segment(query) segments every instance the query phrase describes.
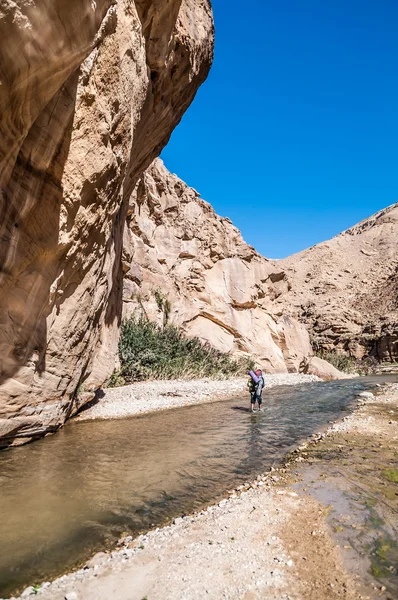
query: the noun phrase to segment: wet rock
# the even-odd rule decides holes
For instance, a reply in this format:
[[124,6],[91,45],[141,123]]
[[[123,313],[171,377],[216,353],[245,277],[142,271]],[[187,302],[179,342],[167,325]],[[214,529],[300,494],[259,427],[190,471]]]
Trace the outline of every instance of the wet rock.
[[106,553],[102,552],[97,552],[86,564],[86,568],[93,568],[97,567],[101,565],[107,560],[108,556]]
[[358,397],[370,399],[373,399],[375,397],[373,393],[371,392],[363,391],[358,394]]
[[133,537],[130,535],[126,535],[128,536],[121,537],[118,541],[118,545],[127,545],[133,541]]

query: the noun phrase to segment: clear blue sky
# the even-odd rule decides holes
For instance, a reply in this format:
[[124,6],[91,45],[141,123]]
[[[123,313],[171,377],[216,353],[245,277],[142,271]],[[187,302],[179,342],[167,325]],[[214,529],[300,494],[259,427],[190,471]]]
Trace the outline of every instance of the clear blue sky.
[[300,0],[255,0],[246,3],[236,0],[213,0],[217,38],[213,69],[162,155],[167,167],[199,191],[221,216],[228,216],[242,232],[245,240],[267,257],[280,258],[329,238],[380,209],[398,200],[397,154],[398,140],[398,3],[394,0]]

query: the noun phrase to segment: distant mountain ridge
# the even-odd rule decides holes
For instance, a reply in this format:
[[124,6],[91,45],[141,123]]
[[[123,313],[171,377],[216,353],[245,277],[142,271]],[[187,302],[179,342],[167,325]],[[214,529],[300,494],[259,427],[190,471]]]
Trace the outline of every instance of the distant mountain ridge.
[[373,356],[381,361],[396,361],[398,357],[398,254],[396,249],[398,236],[398,203],[395,203],[367,218],[333,238],[284,259],[275,262],[275,266],[285,271],[291,288],[276,300],[282,309],[303,322],[308,329],[315,347],[329,351],[340,351],[355,357]]

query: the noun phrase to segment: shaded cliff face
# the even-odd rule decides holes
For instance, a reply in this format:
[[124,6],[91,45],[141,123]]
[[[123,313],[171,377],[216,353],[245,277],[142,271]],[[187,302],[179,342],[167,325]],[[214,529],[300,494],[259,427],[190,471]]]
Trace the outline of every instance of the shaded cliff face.
[[57,428],[113,372],[122,304],[121,250],[127,202],[141,173],[159,153],[206,76],[212,59],[213,25],[210,5],[207,0],[50,0],[35,3],[31,0],[4,1],[0,8],[0,188],[0,367],[0,446],[29,439]]
[[379,212],[332,239],[283,260],[275,262],[275,266],[284,269],[292,288],[277,300],[280,308],[299,318],[310,330],[314,345],[328,351],[337,350],[358,358],[371,355],[382,361],[398,361],[398,256],[396,247],[398,236],[398,203]]
[[125,317],[143,309],[150,319],[161,322],[165,314],[160,305],[166,298],[171,304],[169,320],[182,326],[189,336],[196,336],[225,352],[243,352],[255,355],[267,372],[297,371],[303,358],[310,354],[309,338],[305,328],[292,318],[275,309],[275,298],[289,290],[286,274],[244,242],[239,231],[230,221],[217,215],[209,204],[200,198],[198,193],[166,169],[158,158],[141,178],[130,200],[124,244],[123,267],[125,272],[123,298]]

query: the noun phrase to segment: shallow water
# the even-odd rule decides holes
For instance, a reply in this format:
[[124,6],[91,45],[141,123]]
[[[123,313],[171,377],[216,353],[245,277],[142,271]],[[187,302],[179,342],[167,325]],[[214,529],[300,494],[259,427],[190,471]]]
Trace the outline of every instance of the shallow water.
[[357,393],[389,378],[382,376],[326,383],[317,383],[273,388],[264,392],[264,412],[252,415],[247,412],[247,395],[242,395],[242,399],[188,407],[122,420],[87,422],[71,422],[55,435],[23,447],[0,452],[0,594],[7,595],[19,588],[54,577],[82,563],[95,551],[113,546],[124,530],[135,533],[163,523],[173,516],[190,512],[222,496],[226,490],[279,462],[292,446],[346,411]]
[[[372,597],[386,597],[379,591],[384,587],[388,598],[398,598],[398,444],[393,435],[387,442],[365,432],[345,431],[324,439],[318,444],[307,449],[307,462],[299,468],[300,482],[296,484],[296,488],[310,494],[330,509],[327,513],[327,518],[336,539],[343,552],[345,566],[355,574],[361,573],[361,581],[368,586],[365,595],[369,597],[369,590],[375,587],[376,591]],[[375,403],[367,414],[384,415],[386,427],[392,427],[388,423],[391,416],[391,406]]]

